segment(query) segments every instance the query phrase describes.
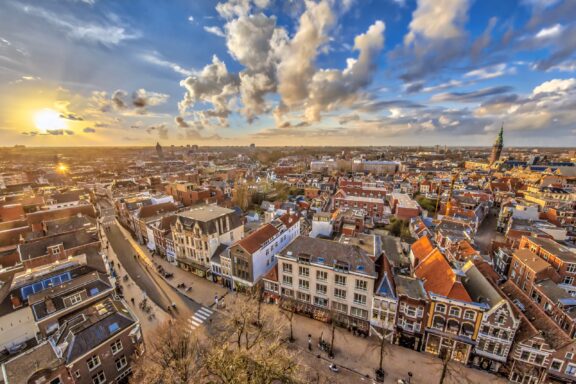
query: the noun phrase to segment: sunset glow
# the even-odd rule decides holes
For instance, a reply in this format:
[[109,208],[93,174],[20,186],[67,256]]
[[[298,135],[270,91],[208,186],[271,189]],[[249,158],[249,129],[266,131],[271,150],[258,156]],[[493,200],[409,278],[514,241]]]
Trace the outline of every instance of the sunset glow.
[[40,133],[45,133],[56,130],[65,129],[67,126],[66,121],[60,117],[60,115],[57,111],[50,109],[46,108],[34,114],[34,123],[36,127]]

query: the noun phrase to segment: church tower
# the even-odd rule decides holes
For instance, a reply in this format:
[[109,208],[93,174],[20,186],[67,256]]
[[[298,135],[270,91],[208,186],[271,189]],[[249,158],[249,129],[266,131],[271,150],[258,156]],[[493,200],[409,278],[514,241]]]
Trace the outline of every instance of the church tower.
[[162,146],[157,141],[156,147],[156,151],[159,158],[162,159],[164,158]]
[[490,157],[489,163],[492,164],[500,159],[501,154],[503,147],[503,124],[499,133],[493,146],[492,147],[492,151]]

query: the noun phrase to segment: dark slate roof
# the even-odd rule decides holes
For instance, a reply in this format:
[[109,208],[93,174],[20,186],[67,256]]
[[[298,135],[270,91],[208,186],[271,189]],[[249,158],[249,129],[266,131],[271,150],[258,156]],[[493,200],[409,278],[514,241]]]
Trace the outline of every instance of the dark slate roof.
[[57,245],[62,243],[65,249],[69,249],[92,243],[100,242],[96,233],[89,233],[84,230],[80,230],[71,233],[59,234],[38,239],[29,243],[21,244],[19,247],[19,251],[22,260],[29,260],[46,255],[47,253],[47,247]]
[[[30,296],[29,301],[31,304],[33,313],[37,321],[42,319],[47,316],[66,308],[64,302],[64,298],[79,292],[85,292],[88,298],[92,297],[112,288],[110,283],[105,275],[97,272],[93,272],[72,280],[66,283]],[[48,304],[48,299],[51,303],[51,305]]]
[[216,233],[216,219],[228,217],[230,222],[230,229],[234,229],[242,225],[241,218],[238,214],[235,214],[233,210],[217,206],[202,206],[186,211],[178,213],[177,218],[186,229],[189,230],[197,223],[204,233]]
[[110,298],[107,298],[62,319],[61,320],[61,326],[58,332],[53,336],[52,340],[61,348],[67,364],[73,362],[78,358],[115,335],[135,324],[136,320],[132,317],[122,302],[114,300]]
[[312,238],[305,236],[299,236],[292,241],[279,255],[289,258],[297,259],[302,256],[310,258],[310,262],[317,264],[322,264],[332,268],[337,262],[349,265],[349,271],[366,275],[377,277],[375,269],[374,263],[367,253],[357,245],[345,244],[333,241],[316,238]]
[[96,226],[96,219],[85,215],[80,214],[74,216],[62,218],[45,222],[46,232],[47,235],[53,235],[76,230],[83,228],[88,228]]

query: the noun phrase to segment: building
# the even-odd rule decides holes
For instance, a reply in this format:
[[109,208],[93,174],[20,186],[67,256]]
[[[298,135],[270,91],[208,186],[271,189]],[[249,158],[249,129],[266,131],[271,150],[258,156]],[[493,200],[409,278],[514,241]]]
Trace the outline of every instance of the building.
[[556,282],[560,281],[560,276],[549,263],[539,257],[534,253],[528,249],[518,249],[513,252],[511,265],[510,267],[508,279],[519,287],[523,291],[528,294],[532,291],[532,286],[536,283],[546,279],[550,279]]
[[503,124],[502,126],[498,136],[497,137],[494,144],[493,143],[491,154],[489,159],[489,163],[492,164],[498,161],[499,161],[503,147]]
[[560,244],[552,239],[536,237],[532,237],[523,236],[520,242],[519,249],[528,249],[554,267],[562,279],[560,283],[564,289],[576,295],[576,247]]
[[485,305],[485,310],[482,314],[482,318],[473,353],[472,365],[497,373],[505,363],[511,350],[515,335],[520,325],[520,320],[515,314],[511,305],[479,270],[471,259],[461,268],[465,276],[463,283],[473,301]]
[[426,291],[421,280],[409,276],[395,275],[394,279],[398,301],[398,307],[396,319],[396,326],[395,343],[414,350],[420,351],[424,344],[424,333],[427,322],[429,299]]
[[397,218],[403,220],[408,220],[415,217],[419,216],[421,212],[421,208],[419,204],[414,200],[410,198],[407,194],[401,193],[392,193],[389,198],[392,211]]
[[205,205],[185,211],[177,213],[175,223],[172,227],[177,264],[181,268],[202,277],[208,277],[211,269],[211,258],[221,244],[230,245],[244,237],[244,226],[239,215],[235,211],[215,205]]
[[161,145],[160,145],[158,141],[155,148],[157,155],[159,159],[164,159],[163,149]]
[[233,281],[232,288],[239,287],[251,287],[259,281],[261,277],[267,273],[276,263],[275,255],[278,253],[300,234],[300,221],[297,215],[287,213],[269,223],[263,225],[250,234],[235,243],[230,247],[229,256],[231,264],[231,273]]
[[461,281],[464,276],[463,272],[453,270],[442,253],[436,248],[414,268],[414,276],[422,281],[430,299],[428,318],[425,334],[424,351],[442,357],[447,357],[460,363],[467,364],[471,355],[482,319],[482,314],[485,308],[482,304],[474,303]]
[[353,327],[361,332],[368,333],[370,325],[370,312],[377,275],[373,261],[361,248],[355,245],[340,243],[328,240],[300,236],[295,239],[281,252],[277,255],[278,263],[278,278],[283,306],[308,315],[319,320],[326,321],[333,320],[338,324],[347,327]]

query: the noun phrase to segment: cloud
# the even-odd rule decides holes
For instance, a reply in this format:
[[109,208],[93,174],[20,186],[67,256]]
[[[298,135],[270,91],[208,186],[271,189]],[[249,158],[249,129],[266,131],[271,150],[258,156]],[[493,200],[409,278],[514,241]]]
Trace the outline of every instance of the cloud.
[[309,92],[308,88],[316,71],[314,64],[320,46],[328,41],[327,31],[334,26],[336,19],[328,1],[324,0],[317,3],[307,1],[305,12],[300,16],[297,32],[283,51],[281,61],[278,67],[278,76],[279,82],[278,91],[282,99],[282,103],[289,108],[299,106],[308,96]]
[[126,41],[136,39],[140,37],[140,33],[136,31],[128,31],[124,26],[113,25],[109,23],[103,24],[97,24],[78,19],[68,14],[58,14],[51,12],[39,7],[28,5],[20,5],[19,8],[28,14],[42,19],[57,28],[66,33],[67,36],[73,39],[93,43],[98,43],[107,46],[116,46]]
[[175,119],[176,124],[181,128],[187,128],[190,126],[184,119],[184,118],[180,116],[176,116]]
[[127,108],[127,104],[124,100],[125,97],[127,97],[127,93],[125,91],[121,90],[117,90],[112,94],[111,101],[113,106],[117,109],[122,109]]
[[151,91],[141,88],[133,92],[131,96],[131,100],[128,100],[128,92],[120,89],[114,91],[109,98],[108,93],[104,91],[93,91],[91,96],[90,105],[98,111],[106,113],[109,112],[117,112],[126,115],[135,115],[133,114],[143,115],[148,114],[147,107],[155,107],[166,103],[170,95]]
[[77,121],[83,121],[84,119],[80,116],[73,113],[61,113],[60,116],[60,118],[68,120]]
[[401,77],[406,82],[410,83],[430,75],[443,68],[451,61],[461,58],[469,52],[466,40],[465,24],[468,19],[468,12],[471,4],[471,0],[419,0],[417,7],[412,16],[412,20],[409,25],[409,30],[404,39],[404,46],[398,48],[391,57],[398,59],[405,70]]
[[226,36],[220,27],[216,26],[204,26],[204,30],[209,33],[215,35],[219,37],[224,37]]
[[140,55],[140,58],[146,62],[161,67],[170,69],[176,73],[186,76],[192,76],[195,72],[194,70],[190,70],[185,68],[180,65],[162,58],[162,57],[159,53],[154,51]]
[[565,94],[570,91],[576,89],[576,78],[570,78],[568,79],[555,79],[542,83],[533,89],[533,94],[536,95],[543,93],[550,93]]
[[180,85],[186,89],[185,97],[179,104],[181,113],[184,114],[188,108],[193,107],[196,103],[203,102],[211,104],[213,108],[208,110],[202,111],[200,115],[202,119],[218,118],[221,122],[225,123],[228,116],[231,112],[231,98],[238,93],[239,82],[239,78],[237,74],[229,73],[224,62],[220,60],[215,54],[212,60],[212,64],[205,66],[197,76],[191,76],[180,82]]
[[[211,107],[194,111],[195,121],[199,121],[202,126],[228,125],[228,116],[233,112],[240,112],[250,124],[260,115],[272,111],[279,127],[284,124],[282,115],[293,110],[304,110],[306,121],[319,121],[323,112],[350,105],[358,96],[360,91],[370,84],[376,70],[377,58],[384,45],[384,23],[378,20],[363,34],[356,36],[353,50],[358,51],[358,58],[348,58],[345,70],[316,68],[316,58],[330,40],[329,33],[335,25],[337,14],[332,1],[306,2],[293,37],[289,38],[287,31],[276,24],[276,17],[263,14],[260,9],[269,5],[267,1],[232,0],[217,4],[217,10],[227,21],[222,31],[225,35],[228,52],[243,68],[238,73],[230,73],[223,61],[216,57],[197,74],[190,76],[180,83],[186,89],[185,98],[179,103],[181,116],[201,103],[207,103]],[[280,98],[275,108],[270,105],[267,96],[276,93]],[[341,9],[346,9],[345,3]]]
[[515,74],[515,68],[513,67],[509,68],[505,63],[501,63],[487,67],[485,67],[470,71],[464,74],[464,77],[471,78],[478,80],[484,80],[498,77],[502,76],[506,74]]
[[169,95],[155,92],[147,91],[144,89],[139,89],[132,94],[132,103],[134,107],[139,108],[145,108],[149,106],[157,106],[166,103],[169,98]]
[[563,26],[559,24],[555,24],[554,26],[546,28],[541,29],[535,36],[536,39],[546,39],[558,37],[562,32],[564,28]]
[[147,126],[146,131],[148,134],[152,134],[154,132],[156,132],[159,139],[164,139],[164,140],[169,138],[169,130],[166,124],[160,124],[156,125]]
[[83,130],[84,133],[94,133],[97,131],[93,128],[89,127],[85,127]]
[[315,73],[309,86],[309,94],[306,104],[305,115],[308,121],[319,121],[321,112],[332,110],[342,102],[347,101],[353,101],[357,95],[357,91],[365,87],[371,83],[373,75],[376,69],[376,59],[384,44],[384,36],[385,24],[381,21],[376,21],[366,33],[356,36],[354,47],[359,53],[358,59],[348,59],[348,65],[343,71],[333,70],[321,70]]
[[476,102],[491,96],[507,93],[511,91],[513,87],[507,86],[499,86],[493,87],[480,89],[475,91],[467,92],[461,92],[443,93],[434,95],[431,99],[431,101],[438,102],[446,101],[455,102],[467,103],[472,102]]

